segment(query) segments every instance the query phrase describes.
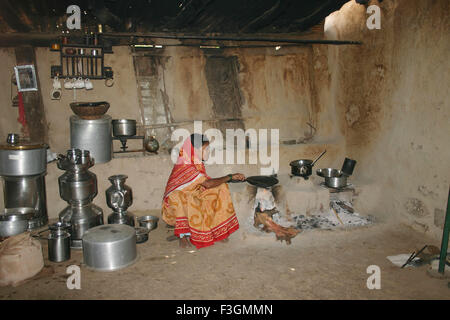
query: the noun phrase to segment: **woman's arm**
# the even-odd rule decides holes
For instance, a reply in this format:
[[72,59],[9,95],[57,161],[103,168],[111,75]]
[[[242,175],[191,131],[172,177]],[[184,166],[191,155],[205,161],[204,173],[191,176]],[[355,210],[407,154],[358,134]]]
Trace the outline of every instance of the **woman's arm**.
[[222,184],[222,183],[226,183],[232,180],[239,180],[243,181],[245,180],[245,176],[243,174],[237,173],[238,174],[233,174],[231,178],[230,175],[224,176],[219,178],[215,178],[204,181],[201,185],[205,188],[207,189],[216,187]]

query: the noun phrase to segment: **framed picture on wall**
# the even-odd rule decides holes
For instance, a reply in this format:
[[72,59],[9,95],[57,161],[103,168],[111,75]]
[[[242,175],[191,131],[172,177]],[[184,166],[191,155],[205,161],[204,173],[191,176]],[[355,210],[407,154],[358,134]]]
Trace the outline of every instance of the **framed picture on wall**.
[[35,69],[34,65],[19,65],[21,66],[16,66],[14,67],[15,71],[15,75],[19,92],[30,91],[38,91]]

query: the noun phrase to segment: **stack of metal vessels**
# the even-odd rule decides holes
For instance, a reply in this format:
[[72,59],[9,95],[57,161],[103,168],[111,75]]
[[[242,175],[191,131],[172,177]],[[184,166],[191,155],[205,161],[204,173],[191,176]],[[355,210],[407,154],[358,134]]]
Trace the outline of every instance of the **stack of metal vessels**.
[[86,230],[99,225],[103,225],[103,212],[101,208],[91,203],[97,194],[97,179],[96,175],[88,170],[88,169],[94,165],[94,160],[90,155],[89,150],[71,149],[67,151],[67,156],[60,155],[58,159],[58,168],[66,171],[63,175],[58,178],[60,195],[69,205],[59,214],[60,221],[71,225],[71,247],[75,249],[82,249],[82,237]]

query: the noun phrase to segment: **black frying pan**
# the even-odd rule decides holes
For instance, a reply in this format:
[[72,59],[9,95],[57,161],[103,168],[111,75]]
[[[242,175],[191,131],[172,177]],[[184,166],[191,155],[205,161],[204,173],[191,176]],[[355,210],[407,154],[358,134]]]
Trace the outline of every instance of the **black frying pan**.
[[229,181],[234,183],[241,182],[245,182],[245,181],[257,187],[263,188],[267,188],[271,187],[279,182],[278,179],[272,176],[250,176],[252,177],[247,177],[244,181],[236,180]]

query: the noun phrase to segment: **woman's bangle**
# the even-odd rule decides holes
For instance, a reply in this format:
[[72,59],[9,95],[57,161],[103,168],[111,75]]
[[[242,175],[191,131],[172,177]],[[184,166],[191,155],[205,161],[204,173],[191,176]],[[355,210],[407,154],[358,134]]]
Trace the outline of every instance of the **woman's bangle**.
[[229,181],[232,181],[233,179],[233,175],[231,174],[226,175],[229,177]]

